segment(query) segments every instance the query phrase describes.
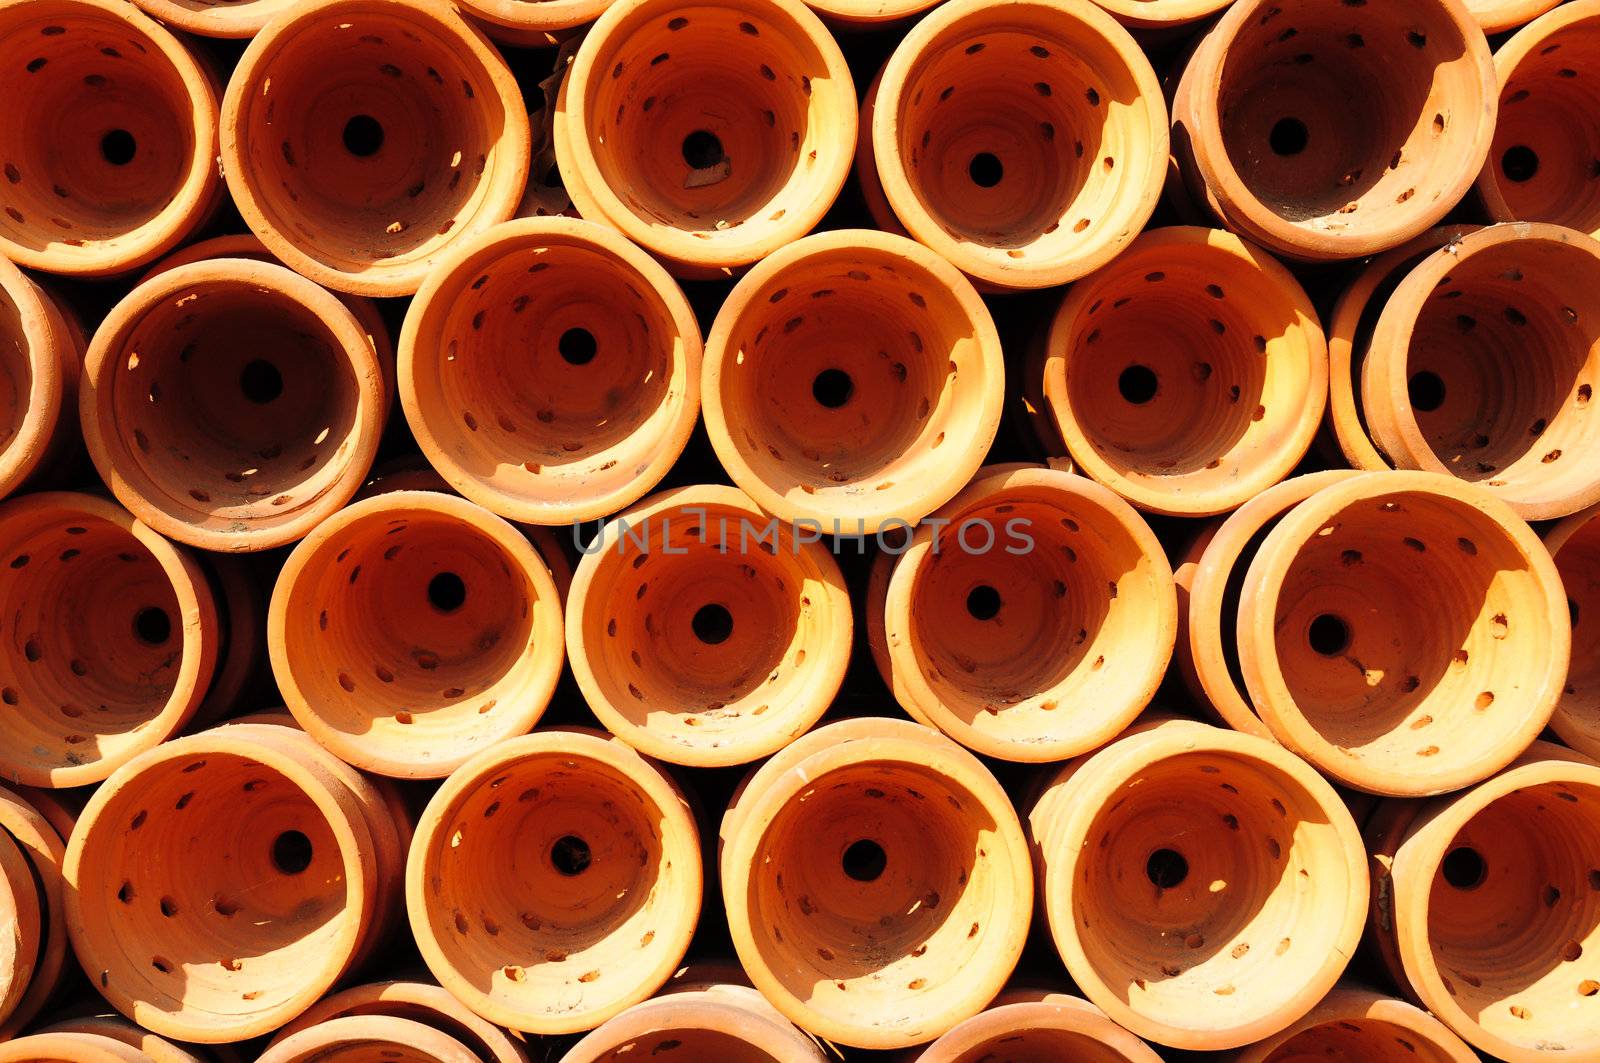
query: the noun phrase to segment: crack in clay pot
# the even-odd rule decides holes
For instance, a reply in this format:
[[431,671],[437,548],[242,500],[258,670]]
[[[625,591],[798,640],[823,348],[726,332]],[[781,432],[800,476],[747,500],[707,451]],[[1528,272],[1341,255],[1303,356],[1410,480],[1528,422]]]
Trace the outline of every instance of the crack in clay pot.
[[1290,1027],[1234,1055],[1231,1063],[1291,1063],[1298,1060],[1325,1059],[1359,1060],[1371,1063],[1476,1063],[1478,1056],[1458,1037],[1430,1014],[1400,1000],[1387,997],[1343,982],[1311,1011]]
[[480,1058],[462,1041],[423,1022],[385,1014],[365,1014],[331,1018],[274,1041],[258,1059],[258,1063],[367,1063],[377,1059],[387,1063],[481,1063]]
[[1161,1057],[1138,1038],[1109,1019],[1100,1009],[1076,996],[1027,989],[1005,991],[989,1009],[961,1023],[920,1052],[907,1053],[907,1063],[1053,1063],[1070,1059],[1074,1063],[1160,1063]]
[[[647,1058],[672,1063],[713,1060],[717,1063],[825,1063],[827,1057],[816,1040],[798,1030],[749,985],[699,980],[698,965],[682,970],[658,997],[634,1006],[607,1021],[572,1047],[561,1063],[626,1063],[641,1053]],[[726,973],[728,977],[743,977],[736,967]]]

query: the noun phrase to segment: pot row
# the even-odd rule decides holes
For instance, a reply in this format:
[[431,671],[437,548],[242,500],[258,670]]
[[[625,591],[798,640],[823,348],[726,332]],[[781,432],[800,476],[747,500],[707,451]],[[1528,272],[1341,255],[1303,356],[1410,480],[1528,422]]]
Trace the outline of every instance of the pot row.
[[[618,230],[684,277],[730,277],[807,234],[832,206],[853,166],[878,225],[911,234],[989,289],[1041,288],[1072,281],[1112,261],[1149,220],[1164,187],[1178,211],[1214,220],[1278,253],[1304,259],[1351,259],[1400,246],[1439,222],[1476,185],[1486,217],[1600,229],[1590,58],[1600,49],[1600,3],[1580,0],[1540,17],[1492,56],[1480,21],[1502,30],[1555,5],[1548,0],[1417,0],[1402,7],[1293,0],[1166,0],[1106,5],[1139,23],[1200,17],[1227,6],[1170,85],[1171,115],[1156,73],[1130,32],[1089,0],[958,0],[938,6],[908,31],[860,103],[842,52],[824,22],[797,0],[724,0],[688,18],[669,0],[565,0],[532,8],[505,0],[470,0],[465,13],[536,35],[541,19],[595,21],[548,89],[553,102],[536,127],[504,57],[456,8],[410,0],[260,0],[218,8],[145,0],[156,15],[201,32],[253,37],[223,91],[211,61],[123,0],[12,0],[0,5],[1,65],[23,106],[0,131],[8,204],[0,223],[0,250],[23,266],[90,277],[123,273],[159,258],[196,231],[227,194],[270,253],[309,279],[349,294],[413,294],[450,250],[533,206],[529,156],[548,139],[576,211]],[[927,3],[872,4],[880,16],[909,15]]]

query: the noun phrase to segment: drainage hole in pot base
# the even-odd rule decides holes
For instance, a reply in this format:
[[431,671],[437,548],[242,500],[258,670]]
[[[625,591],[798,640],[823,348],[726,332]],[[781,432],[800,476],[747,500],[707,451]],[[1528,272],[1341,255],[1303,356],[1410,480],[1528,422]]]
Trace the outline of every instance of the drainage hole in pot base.
[[814,379],[812,389],[813,397],[820,405],[832,409],[836,409],[845,405],[853,393],[853,381],[847,372],[837,369],[828,369],[819,373]]
[[165,610],[154,606],[149,606],[139,610],[134,616],[133,627],[135,635],[142,642],[155,647],[167,642],[171,635],[172,627],[171,618]]
[[592,855],[588,843],[575,835],[565,835],[557,840],[552,846],[550,854],[551,862],[558,872],[568,877],[579,875],[590,866]]
[[1482,884],[1487,875],[1487,863],[1478,851],[1466,846],[1460,846],[1448,852],[1441,864],[1441,871],[1447,883],[1454,888],[1461,890],[1470,890]]
[[697,610],[691,621],[691,626],[695,635],[700,641],[709,645],[716,645],[725,641],[731,636],[733,628],[733,619],[730,613],[723,605],[712,603],[703,606]]
[[467,592],[464,581],[455,572],[439,572],[430,579],[427,590],[427,595],[430,603],[435,609],[445,613],[453,612],[464,604]]
[[564,331],[558,340],[557,347],[559,355],[569,364],[576,366],[586,365],[593,360],[597,352],[597,341],[589,330],[579,327],[573,327]]
[[1351,639],[1351,633],[1347,622],[1338,616],[1325,613],[1314,618],[1309,627],[1307,637],[1311,648],[1320,655],[1332,657],[1342,654],[1349,646]]
[[1516,145],[1506,150],[1501,159],[1502,172],[1508,180],[1517,183],[1529,182],[1537,173],[1540,165],[1539,157],[1533,149],[1523,145]]
[[282,393],[284,385],[281,372],[270,362],[260,359],[255,359],[246,364],[241,371],[239,379],[239,386],[245,397],[251,402],[264,405],[277,399]]
[[123,129],[112,129],[103,135],[100,142],[101,153],[106,162],[115,166],[122,166],[132,162],[137,152],[137,142],[131,133]]
[[1001,609],[1002,600],[998,591],[991,586],[980,584],[970,591],[966,600],[966,607],[969,614],[975,619],[982,621],[993,619]]
[[1276,122],[1269,133],[1269,143],[1274,153],[1281,156],[1291,156],[1299,154],[1305,150],[1309,141],[1309,132],[1304,122],[1292,117],[1285,117]]
[[272,843],[271,858],[274,867],[284,875],[296,875],[305,871],[312,862],[313,851],[311,842],[307,835],[297,830],[288,830],[279,834]]
[[880,877],[886,868],[887,856],[881,845],[868,839],[861,839],[848,846],[841,859],[841,865],[846,875],[855,881],[866,882],[874,881]]
[[1176,887],[1186,879],[1189,872],[1189,866],[1186,858],[1180,853],[1170,848],[1160,848],[1151,853],[1146,863],[1146,874],[1150,882],[1162,890]]
[[358,114],[353,116],[346,122],[342,137],[344,145],[351,154],[363,158],[372,156],[380,150],[384,142],[385,134],[382,126],[372,115]]
[[1432,371],[1424,370],[1412,375],[1408,383],[1409,400],[1414,409],[1423,412],[1431,412],[1438,409],[1443,404],[1445,397],[1445,386],[1442,378]]
[[1143,365],[1133,364],[1123,370],[1118,379],[1118,387],[1120,395],[1130,404],[1143,405],[1155,397],[1158,389],[1158,378],[1153,370]]
[[972,182],[982,188],[992,188],[1002,180],[1004,171],[1001,161],[993,153],[981,152],[971,158],[968,170]]
[[704,130],[696,130],[684,138],[681,148],[683,160],[691,169],[698,170],[713,167],[724,161],[725,155],[722,143],[715,134]]

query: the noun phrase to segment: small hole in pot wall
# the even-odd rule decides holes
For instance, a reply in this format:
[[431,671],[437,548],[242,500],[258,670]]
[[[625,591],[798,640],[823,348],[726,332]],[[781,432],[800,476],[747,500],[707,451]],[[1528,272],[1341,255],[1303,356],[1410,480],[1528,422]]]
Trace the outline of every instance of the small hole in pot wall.
[[1313,650],[1324,656],[1337,656],[1347,649],[1351,640],[1351,632],[1345,620],[1332,614],[1325,613],[1314,618],[1308,630],[1308,642]]
[[1464,890],[1472,889],[1482,884],[1487,876],[1487,863],[1476,849],[1461,845],[1447,853],[1441,864],[1441,872],[1447,883],[1454,888]]
[[1180,884],[1187,878],[1189,871],[1188,861],[1181,853],[1169,848],[1160,848],[1151,853],[1146,864],[1146,875],[1151,883],[1162,889],[1170,889]]
[[838,369],[827,369],[818,374],[814,379],[812,389],[813,397],[820,405],[832,409],[841,407],[847,403],[853,393],[853,382],[848,373]]
[[376,154],[382,147],[385,137],[382,125],[372,116],[364,114],[357,114],[348,119],[344,127],[342,137],[345,148],[353,155],[364,158]]
[[972,182],[982,188],[992,188],[1002,181],[1004,171],[1002,163],[997,156],[988,152],[980,152],[971,159],[968,170]]
[[722,142],[715,134],[705,130],[696,130],[687,135],[682,142],[681,151],[684,162],[692,169],[698,170],[715,166],[724,160],[725,154]]
[[569,877],[579,875],[590,866],[592,858],[590,846],[581,838],[574,835],[565,835],[557,840],[552,846],[550,854],[551,862],[558,872]]
[[1445,386],[1441,377],[1432,371],[1424,370],[1412,375],[1408,383],[1409,400],[1414,409],[1423,412],[1433,412],[1441,407],[1445,399]]
[[1276,122],[1269,133],[1269,143],[1274,153],[1281,156],[1291,156],[1299,154],[1305,150],[1309,141],[1309,130],[1301,120],[1291,117],[1285,117]]
[[1124,400],[1135,405],[1145,404],[1154,398],[1158,389],[1158,378],[1154,371],[1146,366],[1135,364],[1124,369],[1118,379],[1118,390]]
[[430,604],[439,611],[448,613],[460,608],[465,602],[467,591],[465,584],[459,575],[448,571],[438,573],[430,579],[427,590],[427,594]]
[[136,637],[143,643],[154,646],[165,644],[171,636],[172,628],[171,618],[165,610],[155,606],[149,606],[139,610],[134,616],[133,627]]
[[869,839],[861,839],[848,846],[841,859],[841,866],[847,876],[856,881],[867,882],[874,881],[882,875],[887,866],[887,856],[882,846],[876,842]]
[[991,586],[980,584],[969,592],[966,601],[967,612],[975,619],[985,621],[992,619],[999,613],[1003,602],[998,591]]
[[1507,179],[1516,183],[1522,183],[1530,180],[1537,174],[1540,164],[1539,157],[1533,149],[1523,145],[1515,145],[1505,151],[1501,159],[1501,171]]
[[133,160],[137,152],[137,142],[131,133],[122,129],[112,129],[103,135],[100,142],[101,153],[106,162],[116,166],[126,165]]
[[597,341],[589,330],[575,326],[564,331],[557,341],[558,352],[567,363],[577,366],[589,364],[597,354]]
[[298,830],[288,830],[279,834],[272,843],[271,858],[274,867],[280,872],[286,875],[296,875],[305,871],[312,863],[313,849],[309,837]]
[[284,386],[283,378],[276,366],[266,360],[256,359],[246,364],[241,371],[239,381],[240,390],[248,400],[257,404],[267,404],[281,396]]
[[731,636],[733,628],[733,619],[729,610],[720,604],[710,603],[697,610],[690,623],[695,635],[700,641],[709,645],[716,645],[725,641]]

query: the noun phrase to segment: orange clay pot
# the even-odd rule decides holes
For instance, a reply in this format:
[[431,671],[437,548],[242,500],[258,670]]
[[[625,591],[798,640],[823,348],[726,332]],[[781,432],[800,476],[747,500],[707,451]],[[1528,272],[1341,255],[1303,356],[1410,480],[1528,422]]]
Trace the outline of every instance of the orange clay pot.
[[151,1063],[151,1057],[134,1047],[112,1038],[93,1034],[58,1032],[41,1032],[0,1044],[0,1063]]
[[830,551],[822,544],[763,514],[743,491],[707,484],[659,493],[604,526],[577,568],[567,607],[567,641],[573,672],[587,703],[607,729],[651,757],[698,768],[746,763],[771,754],[811,728],[837,696],[849,660],[853,631],[848,587]]
[[21,265],[57,273],[103,277],[136,268],[182,242],[207,216],[218,201],[216,90],[210,76],[177,38],[129,4],[111,0],[4,0],[0,7],[0,68],[6,72],[10,101],[0,125],[0,204],[0,253]]
[[305,0],[266,25],[247,48],[232,75],[222,108],[222,164],[241,216],[272,253],[298,272],[331,288],[362,295],[411,295],[445,249],[513,215],[523,193],[529,170],[530,131],[523,97],[504,61],[480,31],[447,5],[417,0]]
[[384,374],[368,333],[357,317],[333,295],[281,266],[241,259],[215,259],[173,268],[138,286],[109,313],[95,334],[86,360],[80,407],[86,444],[97,469],[121,502],[158,531],[187,544],[221,552],[261,550],[295,541],[352,498],[373,459],[386,413]]
[[923,1050],[906,1052],[906,1063],[1046,1063],[1069,1060],[1073,1063],[1161,1063],[1161,1057],[1141,1040],[1109,1019],[1100,1009],[1079,998],[1065,994],[1026,990],[1006,992],[986,1011],[964,1021]]
[[1501,33],[1514,29],[1551,10],[1563,2],[1563,0],[1466,0],[1466,7],[1487,34]]
[[10,782],[43,787],[72,787],[102,781],[122,764],[184,729],[206,694],[218,663],[223,633],[211,586],[195,559],[113,503],[92,495],[45,491],[0,502],[0,614],[7,618],[0,642],[0,703],[0,774]]
[[1232,1063],[1289,1063],[1325,1059],[1361,1061],[1365,1063],[1478,1063],[1478,1056],[1448,1028],[1426,1012],[1407,1003],[1353,986],[1339,985],[1308,1014],[1284,1030],[1231,1056]]
[[[1578,0],[1551,10],[1503,44],[1495,56],[1501,103],[1500,116],[1488,161],[1478,179],[1477,190],[1490,217],[1497,221],[1548,221],[1600,237],[1600,93],[1592,86],[1592,71],[1600,68],[1600,1]],[[1554,6],[1551,0],[1537,0],[1536,5],[1520,5],[1538,12]]]
[[719,1063],[825,1063],[828,1058],[816,1041],[796,1028],[751,987],[739,984],[704,983],[673,987],[660,996],[631,1007],[594,1030],[562,1056],[560,1063],[629,1063],[638,1055],[665,1063],[712,1061]]
[[1404,243],[1440,221],[1471,187],[1488,153],[1496,112],[1493,60],[1487,42],[1461,0],[1416,0],[1403,4],[1334,4],[1316,0],[1238,0],[1207,33],[1185,68],[1173,105],[1173,148],[1191,195],[1207,204],[1229,229],[1281,253],[1304,259],[1340,259],[1369,255]]
[[323,522],[292,552],[279,574],[268,615],[268,645],[274,674],[288,709],[311,736],[340,758],[364,770],[404,778],[442,778],[487,746],[530,731],[548,705],[563,663],[561,604],[554,583],[535,548],[510,524],[464,499],[429,491],[392,491],[351,505]]
[[810,232],[834,202],[850,169],[857,132],[857,98],[845,58],[821,21],[797,0],[718,0],[687,10],[676,0],[615,0],[590,29],[562,83],[554,123],[554,142],[563,182],[581,216],[613,226],[682,276],[721,276],[756,262]]
[[423,813],[406,867],[406,893],[411,925],[423,958],[444,987],[479,1015],[508,1028],[541,1034],[567,1034],[593,1028],[659,990],[682,959],[698,919],[702,886],[699,836],[688,803],[669,776],[622,741],[588,731],[551,730],[504,741],[469,761],[448,778]]
[[27,858],[5,831],[0,831],[0,1023],[11,1016],[26,993],[38,960],[43,937],[41,899]]
[[1591,759],[1600,759],[1600,624],[1600,523],[1594,520],[1600,513],[1598,505],[1563,520],[1544,533],[1544,544],[1552,555],[1565,590],[1572,627],[1572,648],[1571,661],[1561,698],[1549,724],[1563,742]]
[[1172,1047],[1204,1051],[1238,1047],[1277,1033],[1306,1013],[1334,985],[1359,940],[1366,909],[1367,878],[1360,834],[1335,791],[1309,765],[1269,741],[1185,720],[1170,720],[1142,726],[1092,756],[1068,762],[1049,782],[1029,816],[1044,910],[1054,941],[1079,989],[1115,1021],[1141,1037]]
[[403,409],[422,450],[454,490],[507,518],[550,526],[597,519],[626,508],[650,490],[681,455],[698,415],[702,346],[699,326],[683,292],[660,265],[615,232],[591,222],[564,217],[515,220],[466,242],[443,258],[410,306],[400,342],[399,368]]
[[861,229],[816,234],[773,253],[743,278],[724,301],[707,341],[702,401],[708,435],[724,468],[762,509],[786,521],[813,520],[829,533],[874,534],[882,527],[913,524],[951,499],[975,473],[995,436],[1004,402],[1004,366],[998,335],[985,305],[965,277],[931,250],[901,237]]
[[[12,1038],[32,1021],[61,983],[67,952],[67,934],[64,916],[61,865],[65,855],[66,844],[46,818],[29,801],[0,786],[0,871],[3,875],[6,899],[0,902],[0,909],[8,910],[0,918],[14,920],[9,956],[0,977],[0,1040]],[[21,857],[21,867],[11,856]]]
[[851,32],[881,29],[895,23],[903,24],[938,4],[941,0],[807,0],[807,6],[824,17],[835,31]]
[[1108,489],[1071,473],[1025,466],[980,473],[964,491],[920,527],[887,586],[882,634],[891,690],[908,714],[982,754],[1012,761],[1054,762],[1094,749],[1118,735],[1153,698],[1171,656],[1176,630],[1176,605],[1172,573],[1161,545],[1137,511]]
[[1478,483],[1530,521],[1567,515],[1600,500],[1600,469],[1585,456],[1600,443],[1600,424],[1588,409],[1600,366],[1600,240],[1553,225],[1517,223],[1481,228],[1422,260],[1397,287],[1378,318],[1361,372],[1362,409],[1374,443],[1396,466],[1450,474]]
[[132,0],[144,11],[167,26],[201,36],[217,38],[248,38],[254,36],[272,19],[292,10],[296,5],[296,0],[194,0]]
[[85,337],[69,309],[51,296],[7,260],[0,257],[0,410],[5,411],[0,429],[0,498],[28,483],[35,474],[51,470],[77,446],[73,413]]
[[1189,226],[1148,231],[1106,269],[1072,287],[1050,326],[1043,392],[1076,466],[1144,509],[1179,516],[1203,516],[1233,509],[1290,474],[1309,448],[1325,407],[1328,385],[1327,346],[1313,305],[1294,277],[1275,259],[1230,233]]
[[144,1063],[206,1063],[210,1057],[195,1054],[165,1039],[150,1033],[118,1015],[90,1014],[55,1022],[36,1032],[44,1035],[67,1034],[92,1037],[98,1042],[109,1040],[133,1049],[139,1054],[134,1057]]
[[1168,156],[1167,111],[1155,73],[1132,36],[1090,0],[951,0],[917,24],[900,42],[884,69],[863,139],[870,137],[881,190],[905,229],[980,282],[1002,289],[1049,287],[1071,281],[1102,266],[1123,250],[1150,218],[1160,193]]
[[1552,1058],[1591,1059],[1600,1053],[1600,1034],[1588,1011],[1600,986],[1600,875],[1592,855],[1600,848],[1600,766],[1560,747],[1538,742],[1509,769],[1472,789],[1410,809],[1386,809],[1392,814],[1368,824],[1374,856],[1372,929],[1395,974],[1420,1003],[1479,1050],[1509,1063],[1532,1063]]
[[871,717],[827,725],[797,740],[754,771],[728,806],[721,826],[721,880],[730,933],[742,965],[757,989],[792,1022],[827,1041],[874,1049],[903,1048],[933,1039],[982,1009],[1004,985],[1019,957],[1029,924],[1032,885],[1026,843],[1010,801],[983,763],[939,733],[910,722]]
[[565,39],[595,20],[610,4],[611,0],[482,0],[460,0],[458,6],[462,12],[478,23],[487,34],[499,42],[516,47],[547,47],[561,44]]
[[1416,797],[1459,789],[1499,771],[1528,746],[1550,718],[1564,684],[1571,639],[1561,580],[1545,546],[1510,509],[1486,493],[1448,477],[1425,473],[1388,472],[1353,475],[1319,491],[1281,517],[1262,542],[1246,574],[1237,602],[1237,652],[1243,681],[1258,715],[1280,741],[1344,784],[1373,793]]
[[237,723],[165,743],[122,766],[89,800],[70,841],[65,864],[67,921],[78,960],[99,992],[121,1012],[160,1036],[203,1043],[241,1041],[278,1028],[317,1000],[380,939],[397,903],[406,832],[383,793],[295,729],[263,723]]
[[522,1044],[502,1029],[474,1014],[441,987],[428,983],[409,981],[387,981],[364,984],[331,995],[316,1004],[276,1034],[272,1043],[273,1048],[287,1038],[311,1027],[348,1016],[377,1015],[415,1021],[448,1035],[469,1048],[477,1059],[486,1063],[528,1063],[528,1056]]
[[1160,30],[1183,26],[1207,18],[1228,7],[1234,0],[1094,0],[1126,27],[1142,30]]
[[377,1059],[389,1063],[480,1063],[479,1057],[461,1041],[421,1022],[385,1015],[363,1015],[330,1019],[273,1042],[258,1059],[257,1063],[367,1063]]

